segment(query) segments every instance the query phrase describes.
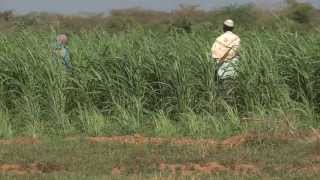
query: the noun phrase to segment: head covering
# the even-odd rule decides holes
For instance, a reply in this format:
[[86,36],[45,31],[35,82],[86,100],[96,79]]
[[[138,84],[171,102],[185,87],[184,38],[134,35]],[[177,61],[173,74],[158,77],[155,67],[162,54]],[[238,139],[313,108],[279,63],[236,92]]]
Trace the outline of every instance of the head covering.
[[225,26],[233,28],[234,26],[234,21],[230,19],[229,19],[225,21],[224,24]]
[[63,34],[61,34],[57,36],[57,43],[62,44],[60,45],[64,45],[68,42],[68,38],[67,35]]

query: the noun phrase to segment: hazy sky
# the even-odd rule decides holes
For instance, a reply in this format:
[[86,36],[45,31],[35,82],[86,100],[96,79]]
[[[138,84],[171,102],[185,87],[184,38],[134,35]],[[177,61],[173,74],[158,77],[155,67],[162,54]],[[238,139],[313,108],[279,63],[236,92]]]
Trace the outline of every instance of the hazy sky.
[[[40,11],[60,13],[69,13],[86,12],[108,12],[112,9],[120,9],[134,7],[140,7],[149,9],[160,10],[164,10],[169,11],[179,6],[179,4],[195,4],[199,5],[204,9],[213,9],[233,4],[240,4],[252,2],[257,3],[263,6],[268,7],[272,7],[273,5],[281,3],[282,0],[0,0],[0,11],[7,10],[13,10],[18,13],[25,13],[33,11]],[[301,0],[306,1],[314,4],[315,6],[320,7],[320,0]]]

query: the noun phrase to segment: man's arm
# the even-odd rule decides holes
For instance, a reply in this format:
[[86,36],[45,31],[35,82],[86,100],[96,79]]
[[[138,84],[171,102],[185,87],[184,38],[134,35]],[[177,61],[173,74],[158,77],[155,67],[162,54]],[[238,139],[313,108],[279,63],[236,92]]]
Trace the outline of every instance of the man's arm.
[[238,53],[238,51],[240,47],[240,38],[238,37],[234,40],[227,46],[228,50],[221,59],[220,61],[223,62],[225,62],[226,58],[228,57],[231,52],[235,54],[236,56]]
[[232,50],[238,53],[238,52],[240,48],[240,44],[241,42],[240,38],[236,38],[238,39],[236,40],[233,42],[232,42],[231,46]]

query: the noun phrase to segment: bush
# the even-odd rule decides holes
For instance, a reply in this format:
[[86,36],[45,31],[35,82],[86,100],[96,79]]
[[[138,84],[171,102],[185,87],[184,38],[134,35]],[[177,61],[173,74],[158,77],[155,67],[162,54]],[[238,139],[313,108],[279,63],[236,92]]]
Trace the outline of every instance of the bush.
[[9,11],[0,12],[0,19],[2,19],[8,22],[9,21],[11,21],[14,17],[13,11],[9,10]]
[[[102,13],[94,14],[85,14],[85,16],[66,16],[44,13],[31,13],[21,16],[16,16],[10,11],[0,13],[0,21],[4,21],[0,24],[0,29],[13,27],[22,28],[29,28],[37,31],[41,30],[48,31],[50,26],[56,27],[59,31],[69,31],[78,33],[84,30],[93,30],[102,27],[112,32],[125,31],[131,29],[143,27],[147,29],[162,31],[169,29],[180,32],[191,32],[193,27],[205,23],[211,23],[210,28],[220,28],[223,21],[230,18],[234,19],[240,27],[248,29],[257,28],[264,29],[270,27],[271,30],[278,21],[278,16],[284,19],[288,18],[294,22],[294,25],[300,28],[296,23],[303,24],[319,23],[320,15],[312,5],[307,3],[300,3],[294,0],[288,0],[288,6],[284,9],[280,11],[275,11],[269,12],[259,8],[252,4],[238,5],[229,6],[218,10],[204,11],[195,6],[180,6],[177,10],[170,12],[164,12],[135,8],[120,10],[113,10],[109,16]],[[10,24],[4,22],[16,22]]]
[[301,24],[309,24],[312,20],[313,16],[315,13],[315,9],[311,4],[307,3],[299,3],[295,0],[287,0],[288,6],[286,10],[287,16],[288,17],[296,22],[300,23]]

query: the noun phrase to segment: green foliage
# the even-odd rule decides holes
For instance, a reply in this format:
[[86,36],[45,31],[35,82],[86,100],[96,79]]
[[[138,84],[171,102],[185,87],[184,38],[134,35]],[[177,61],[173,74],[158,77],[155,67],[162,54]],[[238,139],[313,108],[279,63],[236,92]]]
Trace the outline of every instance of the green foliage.
[[185,17],[181,17],[183,18],[179,18],[173,22],[169,28],[171,29],[169,30],[174,30],[180,32],[185,32],[190,33],[192,30],[192,25],[191,21],[187,18]]
[[11,137],[15,134],[13,134],[13,130],[11,125],[11,121],[10,114],[6,111],[1,108],[0,109],[0,137],[2,138],[6,138]]
[[136,28],[138,25],[133,18],[128,17],[116,16],[111,18],[110,19],[108,23],[107,28],[111,30],[116,32],[121,31],[126,31],[130,29]]
[[49,31],[53,27],[59,31],[65,31],[77,33],[90,30],[103,29],[113,33],[121,31],[129,31],[133,29],[148,29],[161,32],[165,31],[184,32],[190,33],[196,29],[201,24],[211,29],[221,29],[222,23],[225,19],[231,18],[235,20],[238,28],[247,29],[274,29],[279,20],[282,24],[290,18],[292,24],[287,30],[292,26],[295,31],[298,28],[308,31],[309,27],[301,27],[301,25],[310,24],[314,25],[319,23],[319,11],[310,4],[297,2],[296,0],[287,0],[287,6],[279,10],[265,10],[253,4],[236,5],[232,5],[219,9],[205,11],[194,5],[190,6],[186,5],[182,5],[172,12],[166,12],[149,10],[138,8],[134,8],[111,11],[110,15],[105,15],[104,13],[82,14],[82,16],[68,16],[53,14],[34,12],[24,15],[16,15],[11,11],[0,12],[0,29],[8,31],[25,29],[29,29],[35,31]]
[[[185,33],[170,32],[166,33],[142,29],[113,34],[103,30],[91,31],[73,34],[69,45],[72,55],[73,69],[68,72],[57,64],[53,64],[49,47],[51,34],[26,30],[15,32],[0,33],[0,98],[6,113],[3,123],[7,134],[14,132],[36,136],[43,133],[67,134],[81,132],[92,135],[144,133],[165,136],[183,135],[204,137],[229,135],[240,131],[244,131],[248,124],[241,124],[241,118],[251,116],[264,110],[263,118],[275,117],[277,121],[267,129],[276,129],[277,124],[287,120],[278,116],[279,112],[286,114],[294,113],[296,118],[289,123],[291,130],[300,127],[318,126],[319,100],[320,95],[319,74],[320,65],[318,59],[317,47],[320,37],[317,32],[301,33],[291,33],[283,30],[249,31],[237,31],[242,39],[241,60],[238,79],[234,80],[230,87],[224,90],[215,77],[216,68],[213,61],[207,57],[214,37],[219,35],[218,31],[212,32],[204,28],[199,28],[199,32]],[[231,91],[233,95],[226,97],[223,91]]]
[[314,14],[315,16],[315,9],[311,4],[305,3],[299,3],[295,0],[287,0],[288,6],[287,10],[286,8],[287,13],[287,17],[297,22],[302,24],[306,24],[310,23],[313,17]]
[[[220,10],[219,9],[214,16],[212,17],[216,19],[215,23],[223,22],[226,19],[232,19],[236,22],[238,22],[242,24],[240,25],[244,27],[252,25],[256,25],[259,17],[258,10],[259,9],[256,9],[255,5],[251,4],[244,4],[246,5],[234,6],[229,6]],[[219,21],[217,21],[218,18]]]
[[81,122],[81,128],[83,133],[86,134],[93,136],[103,135],[105,130],[109,130],[108,127],[110,127],[110,123],[104,115],[103,117],[103,114],[96,110],[91,106],[92,107],[86,108],[79,107],[78,110],[79,111],[78,114],[79,119]]
[[153,118],[154,122],[154,133],[159,136],[168,137],[176,136],[178,133],[177,126],[173,125],[174,121],[170,120],[167,116],[168,115],[165,115],[163,111],[159,111],[161,112],[155,114]]

